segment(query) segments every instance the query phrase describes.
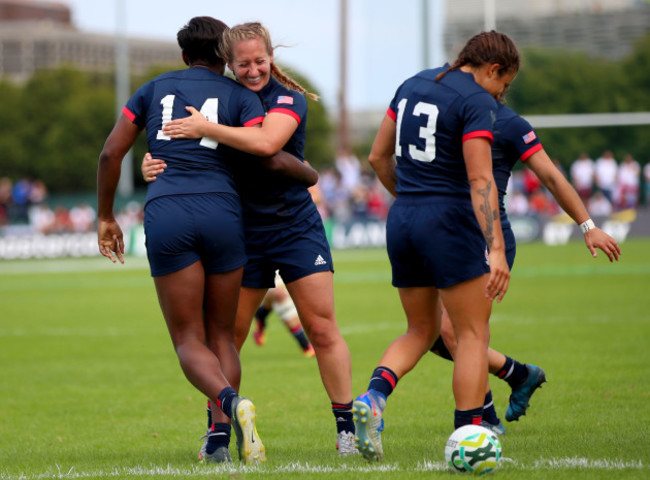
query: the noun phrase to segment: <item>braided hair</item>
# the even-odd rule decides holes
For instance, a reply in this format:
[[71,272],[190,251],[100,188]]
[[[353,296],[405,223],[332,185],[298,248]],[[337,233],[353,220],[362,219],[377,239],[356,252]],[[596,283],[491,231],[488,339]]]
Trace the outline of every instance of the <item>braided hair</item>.
[[505,34],[493,30],[488,32],[482,32],[469,39],[461,51],[453,64],[445,71],[437,75],[436,82],[445,76],[448,72],[456,70],[463,66],[468,65],[475,67],[479,67],[483,65],[496,63],[500,65],[499,74],[518,72],[520,62],[517,48],[513,41]]

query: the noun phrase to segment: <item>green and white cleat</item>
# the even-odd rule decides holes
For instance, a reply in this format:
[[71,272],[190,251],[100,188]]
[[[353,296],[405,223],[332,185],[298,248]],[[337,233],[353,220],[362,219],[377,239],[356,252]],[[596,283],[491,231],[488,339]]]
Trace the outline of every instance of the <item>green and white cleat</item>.
[[383,450],[381,438],[381,433],[384,429],[384,425],[382,416],[385,405],[385,400],[369,391],[354,400],[352,410],[356,433],[355,441],[360,455],[368,461],[381,461],[383,458]]

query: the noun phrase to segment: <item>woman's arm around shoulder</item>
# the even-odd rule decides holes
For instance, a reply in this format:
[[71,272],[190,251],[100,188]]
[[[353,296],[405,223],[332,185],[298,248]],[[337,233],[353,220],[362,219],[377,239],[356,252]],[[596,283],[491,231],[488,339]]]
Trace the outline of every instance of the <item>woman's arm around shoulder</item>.
[[262,157],[269,157],[280,151],[298,128],[298,122],[294,117],[279,113],[270,113],[265,117],[263,122],[259,128],[235,127],[223,125],[208,121],[198,110],[190,106],[185,108],[190,112],[191,116],[166,123],[163,127],[163,133],[174,139],[179,138],[193,138],[208,137],[236,149]]

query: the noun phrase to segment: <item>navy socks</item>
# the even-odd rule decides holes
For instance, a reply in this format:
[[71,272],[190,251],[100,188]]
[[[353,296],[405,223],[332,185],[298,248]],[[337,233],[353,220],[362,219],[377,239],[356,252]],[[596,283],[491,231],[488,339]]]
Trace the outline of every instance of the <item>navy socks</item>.
[[353,415],[351,410],[354,402],[350,402],[346,404],[341,404],[332,402],[332,411],[334,416],[336,420],[337,430],[338,433],[345,432],[355,433],[355,428],[353,420]]
[[398,377],[392,370],[387,367],[380,366],[375,369],[370,380],[368,389],[377,391],[384,395],[387,398],[393,391],[398,381]]

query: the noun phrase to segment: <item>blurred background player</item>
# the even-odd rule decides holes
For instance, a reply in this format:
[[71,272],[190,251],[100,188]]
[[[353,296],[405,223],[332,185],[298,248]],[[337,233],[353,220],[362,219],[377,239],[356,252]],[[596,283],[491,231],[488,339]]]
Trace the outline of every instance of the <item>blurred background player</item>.
[[305,357],[315,357],[315,352],[304,331],[294,304],[280,276],[276,274],[275,287],[268,290],[260,306],[255,313],[255,327],[252,335],[256,344],[262,347],[266,342],[266,322],[270,313],[273,312],[278,316],[299,345]]

